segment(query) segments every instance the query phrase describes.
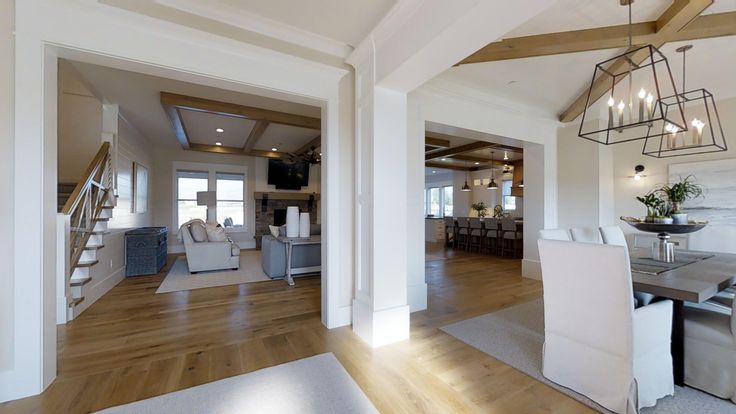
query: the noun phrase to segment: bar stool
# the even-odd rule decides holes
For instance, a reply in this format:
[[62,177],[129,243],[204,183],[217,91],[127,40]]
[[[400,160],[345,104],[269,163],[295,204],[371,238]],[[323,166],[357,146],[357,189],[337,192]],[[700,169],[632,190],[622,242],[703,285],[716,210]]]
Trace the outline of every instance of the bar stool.
[[487,240],[486,245],[488,252],[494,254],[499,254],[500,241],[500,223],[499,219],[495,218],[486,218],[484,221],[484,238]]
[[479,253],[482,249],[483,241],[483,222],[480,221],[480,218],[470,218],[469,221],[468,248],[468,250],[472,250],[475,247],[477,247]]
[[457,238],[457,243],[455,244],[459,247],[462,247],[461,244],[464,244],[466,249],[470,248],[469,247],[469,218],[465,217],[457,217],[457,230],[456,234]]
[[455,221],[453,217],[444,217],[445,235],[445,246],[453,246],[456,242],[456,228]]
[[517,257],[519,241],[523,240],[523,233],[518,231],[516,221],[512,218],[501,218],[502,245],[501,252],[502,257],[508,250],[512,253],[514,257]]

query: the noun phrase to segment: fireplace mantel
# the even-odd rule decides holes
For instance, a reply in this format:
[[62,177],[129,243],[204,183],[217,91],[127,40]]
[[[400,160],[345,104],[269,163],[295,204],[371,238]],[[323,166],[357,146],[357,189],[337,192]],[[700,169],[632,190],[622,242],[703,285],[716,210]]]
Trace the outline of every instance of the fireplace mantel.
[[265,198],[269,200],[303,200],[308,201],[312,197],[313,200],[320,200],[320,193],[303,193],[281,192],[254,192],[254,199],[259,201]]

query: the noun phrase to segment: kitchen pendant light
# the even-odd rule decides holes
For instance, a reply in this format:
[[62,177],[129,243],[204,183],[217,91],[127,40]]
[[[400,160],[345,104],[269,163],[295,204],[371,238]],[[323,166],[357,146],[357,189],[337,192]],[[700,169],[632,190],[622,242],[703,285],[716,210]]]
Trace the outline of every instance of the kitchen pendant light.
[[466,192],[471,191],[471,187],[468,184],[468,177],[469,175],[467,167],[467,162],[465,162],[466,172],[465,182],[463,186],[461,187],[461,191]]
[[687,91],[685,86],[686,64],[686,52],[691,49],[693,45],[685,45],[675,50],[682,54],[683,64],[682,93],[675,97],[671,96],[661,99],[665,113],[676,103],[677,98],[682,101],[687,119],[691,118],[689,131],[680,129],[670,124],[662,125],[662,131],[652,131],[651,137],[647,137],[642,153],[645,155],[657,158],[664,158],[727,151],[727,145],[713,96],[710,92],[703,88]]
[[[629,16],[628,35],[628,47],[625,53],[597,64],[595,68],[591,85],[589,89],[578,135],[582,138],[606,145],[646,139],[669,134],[664,128],[668,124],[682,131],[687,129],[681,98],[676,89],[669,65],[665,56],[654,45],[632,46],[632,24],[631,5],[635,0],[619,0],[621,5],[628,7]],[[672,96],[671,106],[665,111],[667,105],[659,98]]]
[[498,186],[495,181],[494,176],[495,178],[494,163],[494,153],[492,150],[491,155],[492,156],[491,163],[491,179],[488,185],[487,186],[488,189],[496,189],[499,187]]

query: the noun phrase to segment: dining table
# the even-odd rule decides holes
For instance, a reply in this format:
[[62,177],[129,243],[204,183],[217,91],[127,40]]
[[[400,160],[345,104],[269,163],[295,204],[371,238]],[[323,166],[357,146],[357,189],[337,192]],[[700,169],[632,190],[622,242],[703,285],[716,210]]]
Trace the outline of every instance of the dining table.
[[685,369],[684,358],[684,339],[685,323],[684,312],[685,302],[701,303],[713,297],[736,283],[736,254],[680,250],[676,250],[675,257],[682,261],[673,265],[661,264],[651,261],[651,249],[635,248],[630,251],[633,287],[635,291],[647,293],[672,300],[673,308],[671,351],[673,362],[673,372],[675,384],[683,386]]

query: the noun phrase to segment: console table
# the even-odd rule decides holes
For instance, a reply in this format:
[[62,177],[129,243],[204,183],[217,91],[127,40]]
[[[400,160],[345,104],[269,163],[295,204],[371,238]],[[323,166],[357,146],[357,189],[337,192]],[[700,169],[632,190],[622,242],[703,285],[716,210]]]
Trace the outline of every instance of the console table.
[[307,238],[290,238],[282,236],[277,239],[286,245],[286,274],[285,279],[290,286],[295,285],[293,275],[320,272],[321,270],[321,266],[313,266],[297,268],[292,268],[292,255],[294,247],[299,246],[321,244],[321,236],[314,236]]

